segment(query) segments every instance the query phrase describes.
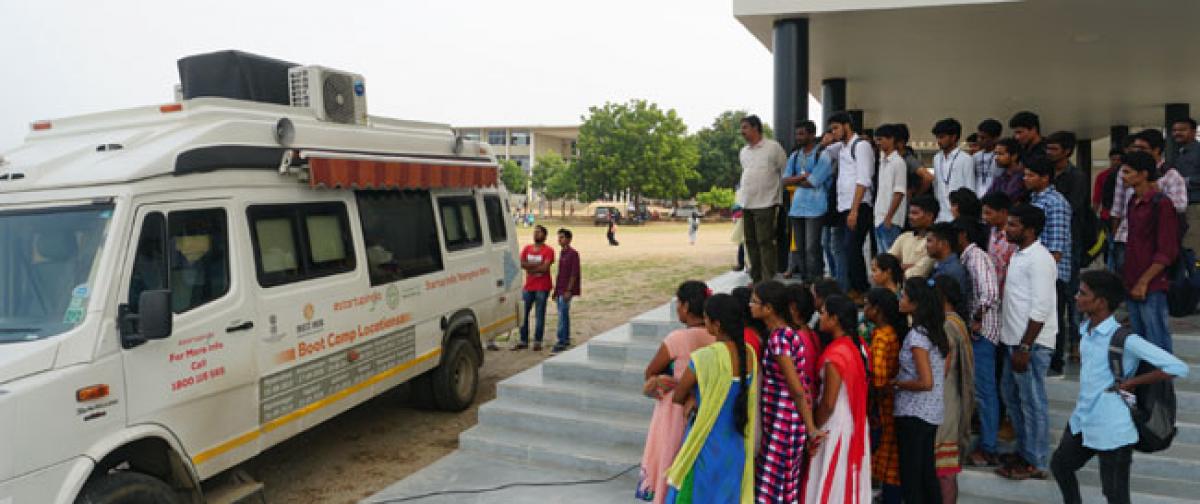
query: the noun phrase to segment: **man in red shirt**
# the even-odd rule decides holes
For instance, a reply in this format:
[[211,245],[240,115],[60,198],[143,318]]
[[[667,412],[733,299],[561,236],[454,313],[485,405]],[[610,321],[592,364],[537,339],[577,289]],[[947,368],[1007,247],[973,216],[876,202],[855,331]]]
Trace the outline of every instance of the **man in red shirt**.
[[569,229],[563,228],[558,230],[558,242],[561,248],[560,259],[554,291],[552,296],[557,303],[558,317],[557,341],[551,353],[558,353],[570,348],[570,318],[569,314],[571,301],[580,294],[580,257],[578,251],[571,247],[572,233]]
[[1122,276],[1129,293],[1128,309],[1134,332],[1168,352],[1172,351],[1171,337],[1167,326],[1168,308],[1166,297],[1169,285],[1166,269],[1177,260],[1179,249],[1179,224],[1177,214],[1170,199],[1156,190],[1151,178],[1156,169],[1154,157],[1144,152],[1132,152],[1122,155],[1120,174],[1124,185],[1134,190],[1125,214],[1128,224],[1128,234]]
[[544,243],[548,233],[545,227],[536,225],[534,233],[534,244],[525,246],[520,255],[521,268],[527,273],[523,291],[524,317],[519,330],[520,341],[512,350],[523,350],[529,348],[529,319],[530,311],[536,304],[536,316],[537,320],[534,337],[533,351],[541,351],[544,333],[546,305],[553,284],[550,275],[550,268],[554,261],[554,250]]

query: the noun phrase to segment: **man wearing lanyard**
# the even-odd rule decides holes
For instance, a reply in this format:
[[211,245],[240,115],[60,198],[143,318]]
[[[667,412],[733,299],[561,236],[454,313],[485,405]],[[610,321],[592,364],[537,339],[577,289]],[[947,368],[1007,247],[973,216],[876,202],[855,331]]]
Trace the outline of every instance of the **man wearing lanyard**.
[[981,122],[977,127],[977,139],[980,150],[973,155],[975,166],[975,193],[980,197],[988,193],[996,176],[1000,174],[1001,170],[997,165],[994,149],[1002,133],[1002,125],[999,121],[990,118]]
[[799,258],[794,265],[790,265],[784,277],[791,278],[794,269],[804,282],[811,283],[823,275],[823,266],[820,236],[823,219],[827,209],[829,184],[832,173],[831,161],[816,141],[816,126],[811,120],[797,123],[796,132],[797,150],[789,157],[782,184],[789,187],[795,187],[788,216],[792,232],[792,239],[798,251]]
[[948,118],[937,122],[932,131],[937,140],[939,151],[934,157],[934,193],[939,203],[940,209],[937,222],[949,222],[953,219],[949,197],[950,193],[962,187],[975,191],[975,166],[971,156],[961,151],[958,146],[961,135],[961,125],[956,119]]

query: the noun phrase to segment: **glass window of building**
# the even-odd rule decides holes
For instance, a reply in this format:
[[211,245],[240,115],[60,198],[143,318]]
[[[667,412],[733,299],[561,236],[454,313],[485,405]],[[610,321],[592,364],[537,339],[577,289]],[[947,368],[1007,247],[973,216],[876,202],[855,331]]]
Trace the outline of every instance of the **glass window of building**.
[[490,145],[499,146],[505,145],[506,135],[505,130],[488,130],[487,135],[487,141]]
[[516,146],[526,146],[530,144],[530,135],[529,131],[525,130],[513,130],[511,137],[511,145]]
[[476,129],[469,129],[465,130],[461,130],[461,134],[464,140],[471,141],[478,141],[481,139],[481,135],[480,130]]

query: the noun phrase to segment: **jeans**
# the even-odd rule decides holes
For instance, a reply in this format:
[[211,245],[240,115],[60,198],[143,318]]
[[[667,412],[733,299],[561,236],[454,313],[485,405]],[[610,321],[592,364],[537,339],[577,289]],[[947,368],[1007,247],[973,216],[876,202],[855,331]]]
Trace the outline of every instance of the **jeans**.
[[[1056,334],[1056,346],[1052,353],[1050,368],[1056,371],[1062,372],[1065,364],[1064,356],[1071,340],[1070,333],[1071,305],[1073,305],[1073,295],[1069,293],[1069,285],[1061,280],[1056,280],[1056,319],[1058,323],[1058,330]],[[1078,334],[1078,328],[1075,333]]]
[[549,291],[523,291],[522,296],[524,304],[524,318],[519,330],[520,340],[521,343],[528,343],[529,339],[529,325],[530,311],[536,303],[536,316],[537,320],[535,330],[534,341],[540,344],[543,340],[545,321],[546,305]]
[[846,256],[844,260],[846,284],[842,286],[847,292],[854,290],[864,294],[869,288],[867,267],[864,256],[863,246],[872,228],[873,215],[871,206],[860,202],[855,229],[851,230],[846,223],[849,212],[841,212],[838,218],[840,219],[838,227],[842,228],[842,246],[837,250]]
[[1048,466],[1049,436],[1048,398],[1045,386],[1046,375],[1053,350],[1036,344],[1032,348],[1028,367],[1024,373],[1015,373],[1012,368],[1012,356],[1017,350],[1016,346],[1007,346],[1008,359],[1005,360],[1002,383],[1003,397],[1010,419],[1016,433],[1018,448],[1017,453],[1028,463],[1044,471]]
[[941,488],[936,474],[934,448],[938,426],[930,424],[919,418],[907,416],[897,416],[895,420],[897,434],[900,478],[903,501],[907,503],[941,504],[942,500]]
[[746,265],[745,258],[745,251],[744,244],[739,244],[737,251],[737,257],[736,264],[738,270],[744,270]]
[[1108,264],[1108,269],[1112,271],[1120,273],[1122,270],[1124,261],[1125,243],[1123,242],[1116,242],[1114,241],[1111,246]]
[[557,340],[557,346],[567,347],[570,343],[570,316],[569,314],[571,302],[571,298],[560,294],[556,301],[558,317]]
[[1128,310],[1130,317],[1130,323],[1134,332],[1150,342],[1158,346],[1169,353],[1172,353],[1172,342],[1168,327],[1168,309],[1166,292],[1148,292],[1144,301],[1137,301],[1130,299],[1127,303]]
[[754,282],[773,279],[777,270],[778,262],[778,250],[776,240],[776,219],[777,205],[768,208],[756,209],[745,209],[743,213],[745,221],[743,227],[746,252],[749,260],[750,274]]
[[797,269],[801,279],[806,282],[812,282],[823,275],[823,264],[821,244],[822,217],[789,217],[793,237],[800,260],[797,261]]
[[829,266],[830,276],[838,282],[841,287],[845,290],[848,284],[848,280],[845,275],[846,269],[845,258],[844,254],[835,253],[841,248],[835,245],[843,242],[844,231],[844,227],[826,224],[822,229],[822,247],[824,251],[826,261]]
[[997,346],[984,337],[972,338],[975,367],[975,395],[977,402],[977,410],[980,421],[980,439],[978,447],[981,451],[990,454],[997,453],[996,443],[1000,417],[999,392],[995,377],[996,352]]
[[1068,425],[1063,434],[1058,447],[1054,453],[1051,464],[1052,472],[1062,494],[1064,504],[1083,504],[1076,473],[1094,456],[1099,456],[1099,471],[1103,494],[1109,504],[1127,504],[1131,502],[1129,485],[1130,481],[1130,469],[1132,461],[1132,444],[1112,450],[1102,451],[1089,448],[1082,444],[1082,434],[1072,434]]
[[901,227],[893,225],[890,229],[886,229],[881,224],[874,228],[875,237],[877,246],[877,250],[881,253],[887,252],[901,233]]

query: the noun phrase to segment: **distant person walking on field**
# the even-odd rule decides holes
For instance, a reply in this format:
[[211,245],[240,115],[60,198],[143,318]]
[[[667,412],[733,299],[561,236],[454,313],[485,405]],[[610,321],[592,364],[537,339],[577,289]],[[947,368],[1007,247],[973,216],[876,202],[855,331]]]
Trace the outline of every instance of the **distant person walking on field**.
[[697,238],[700,225],[700,218],[697,212],[693,212],[688,218],[688,231],[689,241],[691,245],[695,245]]
[[787,161],[787,155],[778,142],[763,137],[761,120],[756,115],[748,115],[741,120],[741,134],[748,144],[740,150],[739,159],[742,169],[740,185],[740,203],[743,209],[744,221],[745,248],[749,259],[750,275],[754,282],[772,279],[778,267],[776,239],[776,217],[779,203],[783,170]]
[[615,235],[617,228],[617,217],[610,215],[606,235],[608,242],[610,246],[615,246],[619,245],[618,241],[616,240]]
[[581,294],[580,283],[581,279],[580,266],[580,257],[578,251],[571,246],[573,235],[569,229],[563,228],[558,230],[558,242],[561,248],[560,258],[553,296],[557,306],[558,317],[557,341],[551,353],[559,353],[570,347],[570,307],[572,300]]
[[523,291],[524,317],[519,330],[520,341],[512,350],[523,350],[529,348],[529,312],[536,305],[537,324],[535,330],[533,350],[540,352],[544,334],[546,303],[552,288],[552,280],[550,276],[550,268],[554,261],[554,250],[544,243],[548,233],[545,227],[536,225],[534,233],[534,244],[525,246],[520,255],[521,268],[526,272],[526,280]]

